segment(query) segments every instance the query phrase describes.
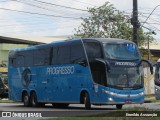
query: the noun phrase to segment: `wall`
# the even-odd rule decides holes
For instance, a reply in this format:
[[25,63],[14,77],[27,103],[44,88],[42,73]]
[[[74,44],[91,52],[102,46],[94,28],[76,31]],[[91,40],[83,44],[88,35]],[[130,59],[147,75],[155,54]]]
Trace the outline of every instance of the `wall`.
[[8,65],[8,58],[9,50],[19,48],[23,48],[28,47],[28,45],[22,44],[0,44],[0,64],[4,64]]

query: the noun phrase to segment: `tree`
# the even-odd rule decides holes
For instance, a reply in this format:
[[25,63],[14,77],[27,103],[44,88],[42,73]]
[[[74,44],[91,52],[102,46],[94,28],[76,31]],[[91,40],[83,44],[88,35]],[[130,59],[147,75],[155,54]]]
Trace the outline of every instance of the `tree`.
[[[131,22],[130,17],[121,12],[113,7],[113,5],[108,2],[105,3],[105,4],[97,8],[90,8],[88,11],[90,15],[90,17],[86,18],[82,18],[83,21],[80,26],[76,29],[75,28],[76,34],[74,35],[80,37],[85,38],[119,38],[123,39],[132,40],[132,34],[133,34]],[[140,46],[144,44],[146,41],[146,39],[150,38],[150,42],[153,41],[153,37],[150,34],[144,32],[142,28],[139,28],[138,34],[139,38],[139,44]],[[148,36],[149,34],[149,37]]]

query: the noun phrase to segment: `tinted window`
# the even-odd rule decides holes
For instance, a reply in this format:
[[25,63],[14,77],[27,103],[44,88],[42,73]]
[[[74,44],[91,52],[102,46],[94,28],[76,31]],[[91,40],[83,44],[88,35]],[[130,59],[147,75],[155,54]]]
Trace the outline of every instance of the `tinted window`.
[[52,62],[50,63],[55,64],[56,64],[56,59],[58,56],[57,55],[58,51],[58,47],[54,47],[52,50]]
[[10,52],[9,58],[10,56],[9,60],[10,64],[11,65],[15,67],[26,67],[34,65],[33,64],[33,51],[20,51],[22,52],[13,53],[15,52],[11,53]]
[[76,63],[85,59],[84,55],[85,56],[84,54],[84,50],[82,44],[74,44],[72,45],[71,46],[71,63]]
[[22,54],[25,56],[25,61],[24,66],[26,67],[33,66],[33,53],[35,52],[31,51],[26,51]]
[[12,66],[17,67],[23,67],[25,62],[24,59],[25,61],[24,57],[25,58],[22,52],[13,52],[9,53],[9,61]]
[[102,58],[103,57],[102,50],[100,43],[94,42],[86,42],[84,43],[88,58],[90,59],[88,60],[92,59],[97,58]]
[[19,55],[16,57],[16,59],[15,63],[14,63],[16,67],[23,67],[24,65],[24,57]]
[[53,56],[52,60],[52,64],[66,64],[70,63],[70,46],[62,46],[54,48],[53,49],[53,55],[52,58]]
[[50,60],[50,56],[49,58],[50,53],[50,49],[38,49],[34,51],[34,65],[48,65]]

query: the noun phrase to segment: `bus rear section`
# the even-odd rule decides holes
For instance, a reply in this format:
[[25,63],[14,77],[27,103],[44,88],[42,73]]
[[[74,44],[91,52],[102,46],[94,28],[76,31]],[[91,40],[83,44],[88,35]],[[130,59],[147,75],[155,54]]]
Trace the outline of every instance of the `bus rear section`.
[[59,42],[36,46],[24,49],[12,50],[9,55],[9,75],[8,73],[9,81],[9,98],[16,101],[22,101],[25,106],[43,106],[48,103],[50,103],[55,107],[66,107],[70,104],[84,104],[86,109],[91,109],[91,104],[98,105],[115,105],[120,110],[124,104],[144,103],[144,85],[143,68],[141,64],[143,60],[140,57],[138,49],[134,43],[125,40],[113,39],[101,39],[93,38],[91,39],[84,39],[70,40]]
[[9,56],[9,99],[17,101],[22,101],[24,104],[24,106],[43,106],[48,103],[51,103],[55,107],[66,107],[70,104],[81,103],[90,106],[90,101],[86,104],[86,96],[88,98],[90,94],[90,90],[92,89],[92,81],[90,73],[89,65],[88,65],[83,45],[81,40],[68,40],[65,41],[36,46],[23,49],[11,50]]

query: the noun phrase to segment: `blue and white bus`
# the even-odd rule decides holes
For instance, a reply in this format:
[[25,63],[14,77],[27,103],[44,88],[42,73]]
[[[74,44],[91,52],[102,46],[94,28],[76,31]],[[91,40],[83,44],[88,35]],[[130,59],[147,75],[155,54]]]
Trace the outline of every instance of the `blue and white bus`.
[[153,69],[152,65],[147,61],[141,59],[139,51],[137,47],[133,42],[125,40],[118,39],[82,38],[84,39],[67,40],[59,42],[55,42],[31,47],[22,49],[11,50],[9,54],[9,65],[8,69],[9,85],[9,98],[12,100],[25,102],[24,103],[25,106],[43,106],[47,103],[51,103],[55,107],[66,107],[70,104],[84,104],[86,109],[91,109],[91,104],[96,105],[116,105],[117,109],[121,109],[124,104],[144,103],[144,76],[143,72],[142,61],[147,62],[151,68],[151,73]]

